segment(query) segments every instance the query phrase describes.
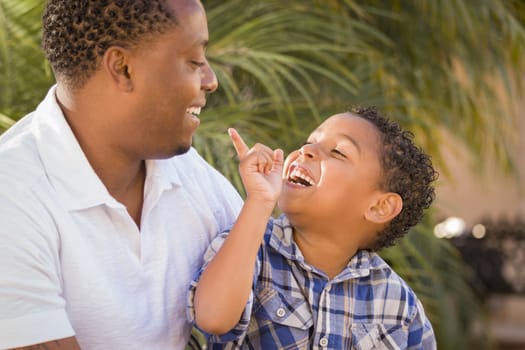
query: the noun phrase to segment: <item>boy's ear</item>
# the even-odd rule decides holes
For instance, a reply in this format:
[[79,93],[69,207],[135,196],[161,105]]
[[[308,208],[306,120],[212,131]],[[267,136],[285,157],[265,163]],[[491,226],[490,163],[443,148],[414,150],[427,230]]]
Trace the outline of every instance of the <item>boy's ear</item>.
[[403,202],[401,197],[398,193],[388,192],[387,193],[383,193],[379,196],[376,199],[373,203],[368,209],[365,213],[365,217],[368,221],[373,222],[378,224],[382,224],[386,223],[390,221],[398,215],[401,211],[403,206]]
[[118,46],[111,46],[105,53],[102,60],[103,67],[109,74],[116,85],[121,91],[128,92],[133,90],[134,86],[129,64],[130,58],[130,51]]

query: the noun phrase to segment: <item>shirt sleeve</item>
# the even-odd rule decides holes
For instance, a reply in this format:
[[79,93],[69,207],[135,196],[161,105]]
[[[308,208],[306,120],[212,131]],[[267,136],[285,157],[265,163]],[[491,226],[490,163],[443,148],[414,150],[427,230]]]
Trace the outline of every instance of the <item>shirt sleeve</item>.
[[[219,228],[218,233],[229,230],[237,218],[242,207],[243,201],[237,190],[223,175],[204,160],[193,147],[188,153],[194,160],[197,164],[198,168],[196,176],[199,176],[199,185],[207,190],[207,200],[213,209],[215,218]],[[200,175],[203,171],[207,176]]]
[[[205,263],[191,283],[190,286],[187,301],[187,317],[190,322],[194,324],[195,320],[194,297],[198,280],[207,266],[222,246],[229,232],[224,232],[214,239],[204,255],[204,259]],[[209,334],[199,329],[200,331],[204,333],[210,342],[219,343],[229,342],[241,339],[244,337],[250,321],[254,296],[252,287],[249,297],[240,319],[236,326],[226,334],[219,336]],[[253,285],[255,285],[257,278],[257,274],[254,273]],[[256,263],[255,271],[257,271],[259,263]]]
[[416,308],[417,312],[413,321],[409,326],[408,334],[407,349],[412,350],[436,350],[437,348],[435,336],[433,329],[430,322],[426,316],[422,305],[420,301],[416,299]]
[[54,223],[45,210],[27,190],[13,185],[7,188],[5,180],[0,188],[0,330],[0,348],[9,348],[23,346],[73,336],[74,332],[66,313],[61,281],[58,233],[53,234]]

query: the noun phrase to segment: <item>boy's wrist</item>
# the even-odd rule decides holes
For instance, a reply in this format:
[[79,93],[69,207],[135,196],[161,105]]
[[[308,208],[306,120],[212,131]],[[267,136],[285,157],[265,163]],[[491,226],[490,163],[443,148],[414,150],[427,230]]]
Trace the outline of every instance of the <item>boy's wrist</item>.
[[252,207],[250,208],[261,210],[260,214],[263,214],[265,210],[266,212],[267,210],[270,215],[273,210],[275,206],[277,201],[272,199],[262,198],[260,198],[256,196],[252,196],[248,195],[244,201],[244,205],[247,206]]

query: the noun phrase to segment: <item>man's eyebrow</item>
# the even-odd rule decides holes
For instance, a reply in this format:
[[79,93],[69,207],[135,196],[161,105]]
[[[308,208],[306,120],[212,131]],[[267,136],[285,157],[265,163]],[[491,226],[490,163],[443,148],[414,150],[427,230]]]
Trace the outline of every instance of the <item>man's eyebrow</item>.
[[193,45],[195,47],[203,47],[205,50],[208,47],[209,41],[208,39],[204,39],[200,40],[201,39],[197,40],[196,40]]

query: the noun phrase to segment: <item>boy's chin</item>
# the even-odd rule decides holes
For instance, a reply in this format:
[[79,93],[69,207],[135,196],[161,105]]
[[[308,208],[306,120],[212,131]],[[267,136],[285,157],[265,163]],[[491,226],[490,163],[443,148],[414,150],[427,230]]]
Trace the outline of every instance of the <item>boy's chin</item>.
[[281,196],[277,202],[277,206],[280,212],[286,215],[295,214],[301,211],[301,205],[297,205],[300,203],[295,203],[291,200],[285,196]]

